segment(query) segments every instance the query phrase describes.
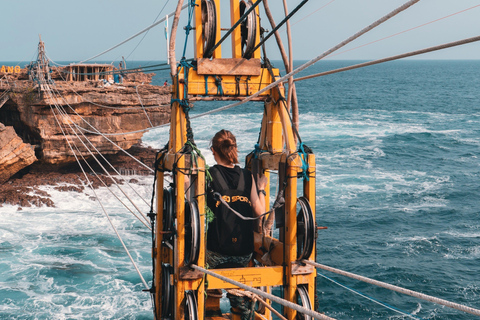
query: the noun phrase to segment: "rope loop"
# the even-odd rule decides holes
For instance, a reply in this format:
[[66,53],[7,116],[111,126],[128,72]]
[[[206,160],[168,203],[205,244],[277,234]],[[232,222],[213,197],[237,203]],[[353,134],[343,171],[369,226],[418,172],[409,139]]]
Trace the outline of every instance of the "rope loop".
[[258,159],[259,154],[263,151],[260,147],[260,144],[258,143],[256,144],[255,144],[253,152],[253,157],[256,159]]
[[205,75],[204,77],[205,81],[205,95],[208,96],[208,79],[209,75]]
[[309,181],[308,170],[309,167],[308,162],[308,154],[312,154],[312,150],[302,142],[300,142],[299,146],[298,153],[302,162],[302,169],[301,176],[308,181]]
[[187,47],[188,43],[188,37],[190,32],[193,28],[192,29],[191,22],[192,22],[195,5],[195,0],[191,0],[188,5],[188,21],[186,26],[184,27],[186,36],[185,35],[185,40],[182,57],[185,57]]
[[215,84],[217,87],[217,94],[223,96],[224,94],[224,93],[222,85],[222,80],[221,76],[214,75],[215,80]]

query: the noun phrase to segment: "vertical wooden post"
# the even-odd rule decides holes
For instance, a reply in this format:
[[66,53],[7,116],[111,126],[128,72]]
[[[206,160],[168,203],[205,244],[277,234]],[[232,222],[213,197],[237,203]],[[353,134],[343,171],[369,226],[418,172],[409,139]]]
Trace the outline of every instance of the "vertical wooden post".
[[[255,11],[255,16],[257,28],[256,27],[255,42],[255,47],[260,41],[260,23],[259,6],[258,6],[254,9]],[[259,59],[261,58],[261,47],[260,47],[253,53],[252,58]]]
[[274,153],[278,153],[283,151],[282,126],[280,116],[278,110],[278,106],[271,100],[266,102],[265,103],[265,111],[264,116],[265,120],[262,121],[262,124],[266,124],[265,135],[265,140],[260,140],[260,147],[265,150],[269,150],[269,151]]
[[162,298],[160,292],[162,286],[161,271],[161,266],[160,261],[167,262],[168,255],[162,247],[163,234],[161,232],[163,229],[163,199],[164,177],[164,173],[158,170],[157,175],[156,189],[157,199],[156,208],[157,216],[156,214],[155,235],[155,242],[152,254],[155,260],[155,281],[154,285],[156,290],[155,293],[156,311],[155,318],[160,320],[161,312]]
[[[185,282],[179,279],[180,268],[184,266],[185,256],[185,189],[184,185],[185,181],[185,176],[181,170],[177,170],[174,173],[176,177],[175,181],[176,183],[176,199],[175,203],[176,211],[176,231],[175,244],[176,251],[174,257],[174,270],[175,292],[174,306],[176,311],[175,318],[178,319],[184,319],[185,293]],[[176,156],[177,167],[181,168],[185,168],[185,156],[181,154],[177,153]]]
[[195,57],[197,60],[203,58],[204,51],[203,44],[203,36],[202,17],[201,4],[201,0],[196,0],[195,7],[195,15],[194,44],[194,51]]
[[[241,58],[242,56],[241,32],[240,26],[239,26],[232,32],[231,36],[232,44],[232,57],[235,58]],[[231,23],[231,27],[232,26],[237,22],[240,17],[240,1],[236,0],[230,0]]]
[[[215,43],[218,43],[221,38],[221,24],[220,13],[221,11],[220,0],[214,0],[216,8],[216,36]],[[211,57],[218,59],[222,58],[221,49],[221,45],[219,45],[214,51],[213,56]]]
[[[285,194],[285,262],[287,264],[286,269],[286,285],[284,289],[284,298],[289,301],[295,301],[295,297],[297,286],[296,277],[292,275],[292,262],[297,261],[297,221],[296,215],[297,193],[297,178],[296,178],[298,169],[296,164],[298,161],[298,155],[292,155],[287,158],[287,178],[288,182]],[[293,320],[296,314],[296,311],[292,309],[286,308],[286,313],[287,319]]]
[[[186,141],[186,124],[185,115],[179,102],[175,100],[172,104],[171,115],[171,122],[169,145],[169,153],[175,153],[179,152],[184,145]],[[175,80],[173,86],[173,96],[180,100],[184,99],[184,91],[185,85],[183,80],[185,74],[183,68],[179,68],[178,75],[178,86]]]
[[[205,160],[199,157],[197,160],[197,174],[195,190],[195,194],[198,206],[200,218],[200,249],[198,261],[197,265],[204,267],[205,265],[206,240],[205,237],[205,208],[206,204],[205,197]],[[202,279],[197,292],[198,314],[199,319],[204,319],[205,303],[205,281]]]

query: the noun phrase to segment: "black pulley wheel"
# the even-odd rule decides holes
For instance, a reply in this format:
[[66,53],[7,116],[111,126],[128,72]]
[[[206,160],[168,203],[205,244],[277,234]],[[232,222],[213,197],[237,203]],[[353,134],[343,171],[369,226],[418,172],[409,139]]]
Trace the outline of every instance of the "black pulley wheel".
[[[307,309],[312,310],[312,307],[310,299],[308,293],[307,285],[300,285],[297,287],[296,296],[296,303]],[[312,317],[308,315],[303,314],[297,311],[296,320],[312,320]]]
[[173,305],[174,297],[174,288],[171,284],[170,280],[172,275],[174,271],[172,266],[169,264],[162,264],[162,284],[161,288],[162,288],[161,294],[162,302],[162,307],[161,309],[162,319],[167,318],[172,316]]
[[185,319],[190,320],[198,320],[198,306],[194,291],[189,290],[185,292]]
[[[255,43],[257,27],[257,23],[256,14],[254,8],[248,15],[241,24],[241,33],[242,53],[242,57],[248,59],[252,58],[253,52],[253,48],[255,47]],[[252,1],[248,0],[246,1],[242,0],[240,3],[240,16],[242,16],[249,8],[253,6]]]
[[215,44],[216,38],[216,33],[217,27],[216,22],[217,22],[215,1],[211,0],[201,0],[201,6],[202,28],[203,32],[202,34],[203,46],[204,58],[210,58],[213,56],[209,52]]
[[174,190],[171,188],[164,188],[163,195],[163,217],[162,221],[163,225],[162,231],[165,232],[163,239],[166,241],[170,242],[173,240],[174,232],[175,207],[175,201]]
[[315,222],[312,210],[308,200],[304,197],[300,197],[296,200],[301,208],[297,214],[297,260],[307,259],[310,257],[314,246],[315,236]]
[[185,206],[185,265],[196,264],[198,260],[200,248],[200,219],[198,207],[197,203],[195,202],[186,201]]

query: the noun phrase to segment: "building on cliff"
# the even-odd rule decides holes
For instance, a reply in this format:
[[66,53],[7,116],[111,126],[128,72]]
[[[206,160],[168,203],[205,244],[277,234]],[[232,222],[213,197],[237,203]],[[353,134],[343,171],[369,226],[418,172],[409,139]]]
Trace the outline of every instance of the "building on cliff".
[[65,79],[68,81],[94,81],[105,80],[109,82],[112,82],[114,78],[114,66],[110,64],[98,64],[71,64],[65,67],[63,71],[65,72]]

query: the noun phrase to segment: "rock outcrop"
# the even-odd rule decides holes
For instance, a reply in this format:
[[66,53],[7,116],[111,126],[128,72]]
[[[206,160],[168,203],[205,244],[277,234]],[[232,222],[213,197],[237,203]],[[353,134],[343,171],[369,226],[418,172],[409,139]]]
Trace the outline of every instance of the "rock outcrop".
[[33,148],[30,144],[24,143],[22,139],[16,134],[14,128],[10,126],[7,127],[0,123],[0,185],[6,181],[13,175],[22,169],[30,165],[37,160]]
[[38,159],[48,164],[61,164],[76,161],[71,148],[78,148],[84,157],[91,157],[86,147],[93,149],[87,140],[92,142],[96,149],[103,154],[116,154],[120,147],[125,150],[140,142],[145,129],[169,122],[170,111],[170,88],[132,82],[121,84],[114,84],[106,86],[100,82],[72,82],[58,81],[43,90],[37,90],[31,81],[25,80],[15,82],[15,86],[10,86],[9,98],[0,109],[0,122],[13,127],[24,141],[33,145]]
[[[105,81],[64,81],[55,76],[45,84],[39,85],[29,79],[24,68],[21,73],[7,76],[8,81],[0,82],[0,122],[7,126],[9,134],[15,131],[17,135],[15,155],[19,157],[15,160],[6,156],[7,150],[0,153],[0,183],[14,173],[37,159],[42,163],[50,165],[64,165],[83,158],[91,158],[91,151],[107,156],[119,153],[121,149],[127,150],[136,145],[140,145],[142,137],[149,127],[161,125],[169,122],[171,93],[170,88],[151,85],[152,74],[144,74],[126,75],[123,83],[109,83]],[[13,144],[6,136],[3,141]],[[61,74],[56,69],[53,74]]]

